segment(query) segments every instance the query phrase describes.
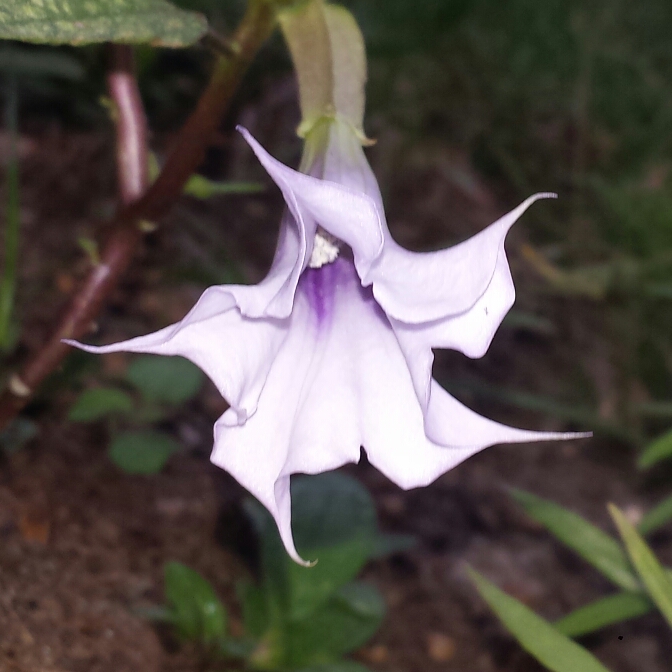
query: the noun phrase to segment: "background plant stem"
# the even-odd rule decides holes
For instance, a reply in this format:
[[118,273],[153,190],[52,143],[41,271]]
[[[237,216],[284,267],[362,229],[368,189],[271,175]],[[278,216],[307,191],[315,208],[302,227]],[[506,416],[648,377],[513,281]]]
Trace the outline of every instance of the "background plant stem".
[[135,77],[134,55],[133,48],[127,45],[113,44],[109,47],[110,55],[110,68],[107,78],[108,91],[114,103],[113,117],[116,127],[117,168],[119,196],[120,204],[127,205],[134,201],[142,195],[148,186],[148,176],[149,172],[146,119]]
[[5,123],[9,138],[9,154],[5,176],[7,188],[6,222],[4,236],[5,253],[2,280],[0,287],[0,350],[9,349],[13,338],[11,326],[14,309],[14,300],[16,289],[16,279],[20,221],[19,200],[19,176],[17,147],[18,125],[18,88],[16,72],[9,70],[7,77],[7,99],[5,111]]
[[[93,268],[67,307],[42,347],[30,357],[23,368],[9,379],[9,384],[0,397],[0,430],[6,426],[28,402],[37,386],[58,366],[70,348],[61,342],[63,338],[80,338],[90,331],[92,323],[132,258],[142,239],[143,222],[156,220],[163,216],[180,196],[184,184],[200,163],[211,138],[232,98],[251,60],[275,27],[275,5],[267,0],[250,0],[245,14],[231,39],[232,53],[217,56],[211,78],[194,111],[181,130],[159,176],[140,198],[124,204],[124,198],[133,198],[138,192],[134,190],[144,178],[143,168],[137,165],[142,149],[124,145],[138,142],[137,131],[143,126],[136,116],[143,111],[131,98],[130,89],[134,90],[133,100],[140,101],[134,78],[122,78],[124,86],[117,85],[110,89],[118,115],[130,114],[132,118],[117,124],[119,141],[125,146],[117,152],[119,161],[135,164],[119,182],[122,189],[122,206],[107,228],[106,242],[101,246],[100,261]],[[127,170],[120,165],[120,173]]]

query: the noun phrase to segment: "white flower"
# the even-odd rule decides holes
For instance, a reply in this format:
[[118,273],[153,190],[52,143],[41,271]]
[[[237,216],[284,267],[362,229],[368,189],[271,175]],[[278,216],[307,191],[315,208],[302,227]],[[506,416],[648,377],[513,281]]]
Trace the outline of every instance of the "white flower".
[[393,241],[387,228],[379,190],[355,133],[344,122],[329,120],[308,140],[302,166],[306,174],[291,169],[272,158],[244,129],[239,129],[281,191],[287,203],[273,264],[266,278],[256,286],[225,285],[208,288],[185,319],[152,334],[101,347],[72,344],[94,353],[125,351],[185,356],[205,371],[231,406],[215,424],[212,462],[225,469],[263,503],[274,516],[287,551],[295,561],[303,563],[294,546],[291,529],[290,476],[299,472],[313,474],[358,461],[363,446],[370,462],[403,489],[426,485],[476,452],[492,444],[570,438],[578,435],[536,432],[512,428],[481,417],[453,398],[432,379],[433,348],[454,348],[471,357],[482,357],[514,299],[514,289],[503,245],[508,229],[535,200],[555,195],[538,193],[471,239],[448,249],[425,254],[408,252]]

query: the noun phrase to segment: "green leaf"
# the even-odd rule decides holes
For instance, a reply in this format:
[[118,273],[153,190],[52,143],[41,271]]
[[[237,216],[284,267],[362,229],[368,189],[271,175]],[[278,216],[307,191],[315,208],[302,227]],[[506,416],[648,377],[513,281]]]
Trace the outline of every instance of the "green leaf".
[[170,606],[170,619],[182,639],[197,641],[207,646],[226,636],[227,620],[226,611],[209,582],[192,569],[178,562],[170,562],[165,565],[165,591],[167,600]]
[[373,548],[373,540],[377,535],[377,527],[375,507],[367,490],[357,480],[336,472],[311,476],[296,477],[292,482],[292,526],[297,549],[304,559],[319,561],[312,567],[306,569],[289,560],[290,618],[300,618],[311,612],[341,586],[354,578],[371,555]]
[[356,582],[345,585],[326,603],[302,620],[292,621],[288,627],[288,639],[285,663],[289,668],[294,668],[317,663],[325,663],[333,661],[364,644],[377,630],[384,616],[385,610],[384,602],[376,588],[368,584]]
[[124,432],[114,437],[109,449],[109,457],[116,465],[124,471],[131,474],[142,474],[147,475],[159,472],[163,467],[171,455],[180,449],[179,444],[169,436],[161,433],[150,431],[141,431],[137,432]]
[[261,587],[251,583],[242,583],[237,588],[237,592],[239,600],[242,606],[242,615],[246,633],[251,637],[258,639],[262,637],[269,627],[269,620],[267,600],[267,596],[265,592]]
[[259,631],[263,627],[269,627],[273,623],[283,620],[288,611],[289,597],[289,587],[288,574],[290,562],[279,535],[275,521],[265,508],[256,500],[249,498],[243,502],[243,507],[254,527],[259,538],[261,565],[261,596],[251,592],[249,596],[249,610],[244,615],[251,630]]
[[370,495],[358,481],[339,473],[327,473],[314,476],[300,476],[292,479],[292,526],[298,550],[305,558],[319,561],[311,568],[302,567],[291,560],[282,545],[274,520],[262,505],[253,500],[247,500],[244,505],[260,537],[262,565],[262,583],[259,590],[244,589],[244,617],[246,625],[262,641],[253,657],[257,666],[279,665],[287,656],[292,645],[288,638],[288,629],[310,620],[334,599],[334,594],[356,575],[371,554],[377,531],[375,511]]
[[199,199],[208,199],[214,196],[220,195],[243,194],[259,193],[264,189],[263,185],[259,183],[249,182],[221,182],[213,181],[201,175],[194,174],[188,180],[182,192]]
[[630,591],[641,591],[641,585],[633,571],[625,553],[616,540],[578,515],[550,501],[545,500],[525,491],[515,489],[510,492],[514,499],[523,506],[528,514],[550,530],[559,540],[577,553],[622,589]]
[[195,43],[207,31],[207,22],[203,16],[194,12],[184,11],[163,0],[4,0],[0,6],[0,39],[19,40],[36,43],[65,44],[79,45],[98,42],[149,43],[155,46],[182,47]]
[[672,429],[670,431],[654,440],[642,453],[637,461],[640,468],[647,468],[664,459],[672,457]]
[[345,660],[317,665],[312,665],[308,667],[304,667],[295,672],[370,672],[369,668],[355,661]]
[[313,550],[304,554],[305,558],[318,561],[313,567],[304,567],[290,561],[288,568],[289,593],[290,601],[288,618],[295,620],[306,618],[331,596],[337,589],[353,579],[370,556],[371,548],[371,540],[363,537],[338,543],[334,545]]
[[303,567],[290,560],[280,540],[275,523],[263,506],[251,500],[246,501],[245,507],[262,539],[262,561],[265,581],[276,595],[275,599],[292,619],[302,618],[316,608],[340,587],[353,579],[373,552],[373,540],[378,536],[375,508],[368,492],[359,482],[343,474],[333,472],[310,476],[299,476],[292,479],[291,489],[292,503],[292,529],[298,551],[305,559],[318,561],[313,567]]
[[648,545],[620,510],[614,504],[608,504],[609,511],[618,529],[633,564],[646,588],[649,595],[672,628],[672,578],[660,564]]
[[126,376],[127,380],[137,388],[145,398],[151,401],[159,401],[174,404],[181,404],[197,394],[203,382],[204,375],[198,367],[184,358],[175,356],[160,356],[148,355],[136,358],[127,369]]
[[556,629],[570,637],[578,637],[606,626],[643,615],[653,610],[654,606],[650,599],[643,593],[629,592],[622,592],[601,599],[575,610],[553,624]]
[[[260,642],[250,660],[258,667],[265,669],[281,666],[295,667],[332,661],[338,652],[348,650],[369,636],[369,627],[376,629],[381,605],[366,587],[355,595],[344,585],[354,577],[370,556],[377,533],[376,514],[370,495],[358,481],[339,473],[328,473],[315,476],[300,476],[292,479],[292,527],[298,550],[306,558],[319,561],[312,567],[302,567],[291,560],[283,546],[274,521],[266,509],[254,500],[246,500],[245,508],[260,536],[262,567],[262,581],[260,587],[244,586],[241,590],[245,626]],[[319,656],[311,654],[308,648],[317,646],[323,640]]]
[[672,495],[663,500],[657,505],[643,516],[642,520],[638,523],[638,528],[641,534],[646,535],[656,530],[665,524],[672,520]]
[[500,590],[470,567],[468,571],[480,594],[522,646],[527,651],[543,665],[553,672],[608,672],[608,669],[586,650],[558,631],[552,625],[515,599]]
[[358,480],[339,472],[329,472],[311,476],[301,475],[293,478],[291,488],[293,506],[292,513],[293,532],[297,547],[300,553],[316,548],[321,548],[361,538],[371,539],[377,532],[377,524],[375,507],[368,491]]
[[68,414],[68,419],[75,422],[93,422],[110,415],[127,413],[133,409],[133,402],[131,397],[122,391],[114,388],[92,388],[84,391],[77,399]]

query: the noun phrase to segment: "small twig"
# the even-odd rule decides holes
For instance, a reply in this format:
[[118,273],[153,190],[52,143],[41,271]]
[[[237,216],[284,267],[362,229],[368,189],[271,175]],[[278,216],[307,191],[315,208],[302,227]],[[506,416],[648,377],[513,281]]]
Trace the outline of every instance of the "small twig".
[[[99,264],[95,266],[65,310],[62,318],[52,331],[43,347],[32,355],[20,373],[13,375],[0,398],[0,430],[10,422],[26,404],[39,384],[58,366],[70,349],[60,341],[65,338],[80,338],[90,330],[93,321],[131,260],[142,238],[143,222],[154,221],[165,215],[180,195],[185,183],[200,163],[207,147],[248,65],[275,26],[275,6],[267,0],[250,0],[247,11],[232,38],[235,55],[220,55],[215,62],[212,77],[195,110],[185,124],[159,176],[140,198],[126,203],[108,225],[107,241],[102,247]],[[131,182],[138,186],[144,180],[142,171],[123,169],[119,180],[125,197],[132,199],[137,193]],[[125,78],[125,100],[121,105],[116,96],[122,94],[118,87],[111,91],[120,116],[135,109],[134,104],[126,104],[138,93],[134,80]],[[136,138],[141,122],[136,118],[118,126],[118,130]],[[119,151],[120,163],[137,164],[139,147],[132,150]],[[136,93],[129,94],[131,87]]]

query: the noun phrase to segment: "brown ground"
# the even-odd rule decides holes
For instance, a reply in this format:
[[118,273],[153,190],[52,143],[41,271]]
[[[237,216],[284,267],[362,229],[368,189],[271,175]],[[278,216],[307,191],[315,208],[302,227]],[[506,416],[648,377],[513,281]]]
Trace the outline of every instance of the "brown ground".
[[[40,422],[40,436],[0,464],[0,672],[193,672],[201,668],[196,652],[177,649],[143,617],[142,610],[162,602],[162,566],[167,560],[180,560],[203,574],[232,606],[235,583],[247,570],[221,543],[226,534],[217,523],[223,506],[240,494],[232,481],[208,463],[212,422],[224,407],[212,388],[178,414],[171,426],[185,447],[157,477],[123,475],[106,459],[104,427],[71,425],[65,419],[76,385],[71,379],[32,411]],[[464,575],[467,563],[550,619],[608,592],[608,583],[529,520],[509,501],[503,487],[517,485],[572,507],[609,530],[605,504],[612,501],[634,514],[650,503],[632,467],[632,455],[616,444],[594,440],[567,444],[496,447],[476,456],[426,489],[403,493],[368,465],[350,468],[373,491],[384,530],[416,534],[419,542],[415,550],[370,564],[364,577],[379,586],[388,604],[388,616],[377,637],[356,656],[380,672],[530,672],[541,669],[509,639]],[[114,203],[108,143],[97,135],[75,136],[57,131],[26,136],[23,142],[24,189],[23,320],[27,330],[22,350],[36,343],[63,295],[68,293],[86,265],[75,245],[77,235],[93,235],[92,221],[105,215]],[[178,283],[176,271],[165,264],[179,253],[203,271],[213,266],[213,246],[240,260],[242,272],[255,281],[271,257],[278,211],[277,194],[180,206],[163,232],[155,235],[101,319],[101,341],[139,334],[181,317],[204,286],[193,281]],[[403,244],[417,248],[473,233],[503,211],[460,155],[436,149],[407,155],[402,170],[382,174],[392,229]],[[559,387],[578,341],[599,354],[599,333],[591,342],[589,310],[584,323],[569,325],[561,335],[545,337],[503,329],[483,364],[473,365],[451,355],[438,358],[439,376],[468,372],[518,388],[549,393]],[[600,632],[584,642],[615,672],[664,672],[672,659],[672,643],[660,617],[654,615]],[[254,109],[246,110],[243,120],[289,162],[295,158],[296,144],[269,104],[267,127]],[[227,159],[233,175],[259,176],[250,155],[236,139]],[[400,158],[402,144],[382,135],[374,166],[389,166]],[[541,427],[538,415],[507,415],[499,406],[478,409],[521,426]],[[520,286],[529,276],[514,251],[524,236],[521,229],[512,239],[514,275]],[[672,562],[672,536],[668,531],[655,538],[656,551]],[[608,391],[609,373],[596,354],[595,383]],[[123,359],[106,358],[107,373],[123,368]],[[535,308],[535,297],[522,294],[523,306]],[[547,421],[544,430],[563,427],[559,422]]]

